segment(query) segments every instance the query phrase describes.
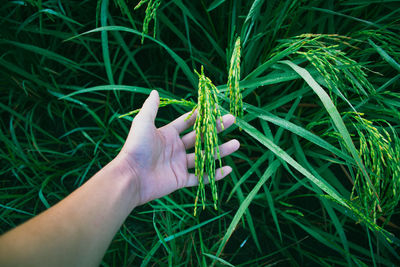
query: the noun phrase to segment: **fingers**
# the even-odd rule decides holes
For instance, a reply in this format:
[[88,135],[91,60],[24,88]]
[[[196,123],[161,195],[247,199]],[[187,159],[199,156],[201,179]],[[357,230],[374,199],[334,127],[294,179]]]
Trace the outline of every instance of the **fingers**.
[[197,110],[195,110],[189,119],[188,117],[191,112],[191,111],[179,117],[170,123],[170,126],[172,126],[176,129],[178,133],[180,133],[187,129],[194,124],[197,114]]
[[[185,147],[185,149],[188,149],[194,146],[196,136],[195,131],[193,131],[187,134],[182,137],[182,141]],[[235,122],[235,118],[233,115],[229,114],[227,114],[222,117],[224,128],[224,130],[228,128]],[[220,132],[222,131],[220,121],[218,118],[217,123],[217,131]]]
[[[218,168],[216,171],[215,179],[216,181],[220,180],[224,178],[232,172],[232,168],[229,166],[223,166],[222,168]],[[189,176],[187,182],[186,187],[190,187],[198,185],[198,181],[197,177],[193,174],[189,174]],[[204,183],[207,184],[209,183],[208,177],[206,176],[204,176]]]
[[152,90],[149,96],[145,101],[138,115],[136,116],[139,116],[143,118],[152,122],[154,122],[154,121],[156,117],[159,105],[159,95],[157,91],[156,90]]
[[[219,146],[220,156],[222,158],[233,153],[234,152],[239,149],[240,145],[239,141],[235,139],[233,139]],[[188,169],[190,168],[194,168],[195,166],[195,153],[189,153],[191,154],[187,154],[187,165]],[[217,157],[217,155],[214,156]]]

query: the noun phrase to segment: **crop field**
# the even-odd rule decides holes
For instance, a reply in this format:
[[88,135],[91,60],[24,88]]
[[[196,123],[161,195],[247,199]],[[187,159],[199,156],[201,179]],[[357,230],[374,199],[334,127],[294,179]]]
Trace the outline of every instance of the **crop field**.
[[[400,266],[400,1],[348,0],[335,1],[283,0],[82,0],[23,0],[1,2],[0,14],[0,235],[54,205],[80,186],[116,156],[122,147],[135,114],[154,88],[162,97],[155,125],[162,126],[185,113],[197,108],[196,131],[196,165],[191,172],[200,176],[209,175],[211,183],[183,189],[134,209],[116,234],[102,261],[101,266]],[[221,160],[234,170],[223,180],[214,182],[215,169],[220,167],[218,144],[236,138],[241,144],[239,151]],[[236,115],[235,125],[218,134],[216,127],[217,119],[227,113]]]

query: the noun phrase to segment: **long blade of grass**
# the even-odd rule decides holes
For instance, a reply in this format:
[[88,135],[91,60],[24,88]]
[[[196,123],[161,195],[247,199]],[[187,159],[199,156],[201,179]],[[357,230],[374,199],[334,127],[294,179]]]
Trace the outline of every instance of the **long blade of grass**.
[[[320,199],[332,221],[333,225],[334,225],[341,240],[344,249],[345,255],[347,259],[349,264],[350,264],[349,254],[350,256],[350,254],[348,242],[344,229],[333,209],[330,202],[323,198]],[[299,140],[298,142],[297,136],[293,135],[292,134],[293,145],[294,143],[296,154],[299,156],[300,160],[317,178],[322,179],[322,178],[319,174],[311,165],[307,160],[303,150],[300,145]],[[320,189],[316,188],[316,192],[320,194],[322,193]]]
[[298,42],[282,51],[275,55],[270,59],[256,68],[256,69],[246,76],[243,80],[245,81],[256,78],[265,71],[280,60],[285,57],[291,54],[300,48],[300,46],[296,45],[302,43],[299,40]]
[[[198,224],[188,228],[182,231],[164,238],[164,242],[168,242],[186,234],[202,227],[225,216],[231,212],[226,212],[222,214]],[[162,243],[159,239],[158,241],[146,256],[141,265],[142,266],[147,266],[151,258],[158,249]]]
[[387,63],[399,72],[400,72],[400,64],[395,61],[389,54],[379,46],[374,43],[371,39],[368,39],[368,41],[372,47],[376,50]]
[[334,124],[338,130],[342,137],[347,147],[364,176],[367,180],[377,199],[378,203],[378,208],[381,212],[380,202],[379,197],[371,181],[363,163],[353,143],[349,133],[338,111],[329,96],[322,88],[314,79],[307,70],[298,66],[290,61],[286,60],[281,62],[287,65],[297,72],[313,90],[317,94],[324,106],[327,111],[331,117]]
[[[250,212],[251,211],[247,209],[246,211],[245,209],[245,218],[247,221],[250,232],[254,242],[257,248],[260,253],[262,252],[260,244],[258,240],[258,238],[253,218]],[[238,201],[239,203],[243,203],[245,199],[244,196],[243,192],[240,187],[237,187],[236,192],[237,198],[238,196]],[[235,170],[235,171],[231,173],[231,177],[235,184],[237,183],[237,178],[235,174],[237,171]],[[227,158],[227,163],[235,169],[234,165],[234,163],[231,158]]]
[[235,266],[233,265],[227,261],[221,258],[211,254],[203,252],[202,254],[214,260],[215,261],[217,261],[223,265],[233,267]]
[[227,0],[214,0],[209,6],[207,9],[207,12],[209,12],[213,10],[225,2]]
[[[106,71],[107,76],[110,84],[115,84],[110,58],[110,52],[108,44],[109,44],[108,37],[108,32],[106,31],[101,31],[101,41],[103,57],[104,64]],[[107,26],[108,1],[109,0],[102,0],[101,5],[100,19],[102,28]]]
[[263,184],[267,181],[276,170],[279,167],[280,163],[277,159],[267,168],[263,175],[251,191],[244,200],[238,209],[225,233],[225,234],[218,249],[216,253],[217,257],[219,257],[221,253],[236,227],[238,223],[258,192]]
[[[197,87],[197,82],[195,76],[190,69],[184,60],[180,57],[170,48],[167,45],[160,41],[148,35],[144,34],[143,35],[144,37],[156,43],[165,49],[167,52],[175,61],[181,68],[183,72],[191,83],[194,89],[195,88]],[[121,26],[105,26],[107,27],[102,27],[98,28],[88,31],[67,39],[64,41],[67,41],[72,40],[81,36],[86,35],[92,33],[106,31],[120,31],[132,33],[139,36],[142,36],[142,32],[140,32],[136,30]]]
[[318,179],[302,166],[297,162],[286,152],[281,148],[272,142],[272,141],[262,134],[255,128],[241,119],[237,118],[237,125],[240,127],[248,134],[265,146],[270,150],[279,158],[283,160],[293,167],[301,173],[320,188],[334,199],[346,207],[348,206],[343,200],[342,198],[333,187],[323,180]]
[[[103,85],[101,86],[97,86],[89,88],[85,88],[73,86],[66,87],[66,88],[76,90],[76,91],[66,95],[59,97],[59,99],[63,99],[70,98],[73,96],[81,94],[96,92],[103,91],[125,91],[129,92],[140,93],[148,95],[151,93],[152,89],[145,88],[136,86],[118,85]],[[158,90],[160,94],[161,97],[172,97],[171,93],[167,92],[163,90]]]
[[272,123],[283,128],[292,132],[304,138],[318,146],[322,148],[332,152],[336,155],[350,162],[354,162],[352,158],[348,155],[332,145],[327,142],[320,137],[293,123],[263,110],[263,109],[255,107],[249,104],[245,104],[246,109],[249,113],[254,115],[261,119]]
[[263,187],[266,197],[270,212],[271,212],[272,218],[273,220],[281,242],[283,241],[282,236],[282,235],[278,219],[277,214],[272,196],[268,188],[264,183]]

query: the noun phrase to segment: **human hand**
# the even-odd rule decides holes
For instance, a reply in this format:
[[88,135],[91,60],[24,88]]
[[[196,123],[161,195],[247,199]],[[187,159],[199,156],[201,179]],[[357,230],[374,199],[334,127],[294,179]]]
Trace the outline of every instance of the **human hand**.
[[[137,206],[152,200],[166,195],[180,188],[194,186],[198,184],[198,178],[193,174],[188,172],[188,169],[195,167],[195,157],[194,153],[187,154],[186,150],[192,148],[195,143],[195,132],[193,131],[180,137],[180,133],[192,126],[195,121],[197,113],[194,113],[190,118],[185,121],[189,113],[185,114],[168,124],[160,128],[156,128],[154,122],[157,114],[159,103],[159,96],[157,91],[153,90],[144,103],[140,111],[133,120],[129,134],[121,151],[117,157],[120,168],[128,170],[135,179],[135,185],[138,189],[138,193]],[[220,146],[220,156],[223,157],[235,152],[241,144],[235,139],[225,143]],[[220,169],[216,169],[216,180],[220,180],[229,174],[233,170],[228,166],[222,166],[223,173]],[[234,116],[229,114],[222,117],[225,130],[234,123]],[[221,131],[219,122],[217,122],[218,131]]]

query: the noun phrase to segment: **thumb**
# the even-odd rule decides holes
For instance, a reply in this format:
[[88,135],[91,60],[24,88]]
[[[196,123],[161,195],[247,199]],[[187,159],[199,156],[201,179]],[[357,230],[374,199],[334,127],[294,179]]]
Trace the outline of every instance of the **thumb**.
[[143,118],[152,122],[154,122],[154,121],[156,117],[159,105],[159,95],[157,91],[156,90],[152,90],[149,96],[145,101],[138,115],[139,115]]

